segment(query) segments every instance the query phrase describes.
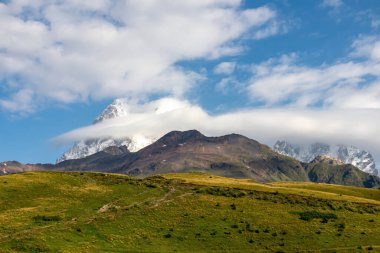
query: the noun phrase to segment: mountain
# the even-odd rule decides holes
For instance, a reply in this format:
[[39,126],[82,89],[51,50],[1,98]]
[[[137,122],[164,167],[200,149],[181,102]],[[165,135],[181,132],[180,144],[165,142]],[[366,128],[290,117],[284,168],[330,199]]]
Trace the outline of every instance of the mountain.
[[23,164],[16,161],[6,161],[0,163],[0,175],[12,174],[17,173],[30,171],[45,170],[52,170],[56,167],[55,166],[51,164]]
[[185,131],[186,132],[175,131],[168,133],[152,144],[136,152],[130,152],[124,147],[113,147],[111,153],[107,149],[84,158],[64,161],[56,165],[55,170],[72,171],[94,171],[122,173],[142,177],[157,174],[184,172],[205,172],[222,176],[238,178],[248,178],[260,182],[289,181],[308,181],[324,183],[331,183],[375,188],[380,186],[380,179],[372,175],[361,171],[354,166],[345,164],[338,159],[325,156],[317,156],[309,163],[303,163],[291,157],[277,153],[265,145],[241,135],[233,134],[217,137],[207,137],[195,130]]
[[359,186],[373,188],[380,188],[380,178],[362,171],[350,164],[345,164],[339,159],[326,156],[317,156],[309,163],[301,162],[291,157],[277,153],[267,146],[241,135],[233,134],[217,137],[208,137],[195,130],[183,131],[173,131],[165,135],[153,143],[135,152],[130,152],[127,146],[111,146],[93,154],[79,159],[66,160],[54,165],[48,164],[23,164],[15,162],[8,162],[0,164],[0,169],[3,173],[12,173],[35,170],[74,171],[86,171],[119,173],[142,177],[158,174],[192,172],[204,172],[227,177],[252,179],[257,182],[296,181],[313,182]]
[[357,186],[371,188],[380,186],[380,178],[369,174],[362,171],[357,168],[351,164],[345,164],[340,160],[326,156],[317,156],[314,160],[304,166],[311,181],[316,182],[324,183]]
[[327,155],[338,159],[347,164],[351,164],[355,166],[364,172],[374,175],[380,175],[375,163],[373,156],[369,152],[360,149],[354,146],[336,145],[330,145],[322,143],[315,143],[308,145],[300,145],[292,144],[286,141],[277,141],[274,146],[274,150],[281,154],[289,156],[303,162],[310,162],[320,155]]
[[195,130],[185,131],[186,132],[174,131],[167,134],[152,144],[134,153],[125,152],[125,153],[118,155],[109,154],[103,151],[89,156],[85,158],[74,160],[67,160],[56,165],[59,170],[79,170],[102,171],[122,173],[138,176],[144,176],[172,172],[181,172],[194,171],[209,172],[214,174],[239,178],[250,178],[260,182],[281,181],[308,181],[307,175],[300,162],[272,151],[268,146],[259,143],[246,137],[236,134],[232,134],[219,137],[207,137]]
[[107,106],[99,116],[94,120],[93,124],[95,124],[103,121],[109,119],[121,117],[129,115],[128,114],[128,106],[123,99],[118,98],[120,99],[115,99],[111,104]]
[[[83,158],[101,151],[108,147],[115,146],[119,147],[122,146],[126,146],[130,151],[134,152],[150,144],[154,141],[154,138],[143,136],[131,136],[133,137],[115,138],[101,138],[97,139],[81,140],[77,142],[56,161],[58,163],[62,162],[66,160]],[[129,111],[127,103],[122,99],[115,99],[110,105],[106,107],[100,115],[94,120],[93,124],[98,124],[104,121],[115,118],[123,117],[127,117]]]

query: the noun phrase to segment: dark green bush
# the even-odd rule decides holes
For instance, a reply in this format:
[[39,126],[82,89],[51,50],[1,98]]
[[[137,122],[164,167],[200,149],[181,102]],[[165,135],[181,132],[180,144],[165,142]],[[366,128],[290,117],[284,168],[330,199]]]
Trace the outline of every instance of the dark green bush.
[[300,217],[301,220],[309,221],[315,219],[322,219],[323,221],[327,221],[333,219],[337,219],[337,217],[335,214],[331,213],[323,213],[316,211],[307,211],[305,212],[299,212],[297,213]]
[[44,222],[59,221],[63,219],[59,216],[48,216],[42,215],[38,215],[33,217],[33,220],[37,222]]

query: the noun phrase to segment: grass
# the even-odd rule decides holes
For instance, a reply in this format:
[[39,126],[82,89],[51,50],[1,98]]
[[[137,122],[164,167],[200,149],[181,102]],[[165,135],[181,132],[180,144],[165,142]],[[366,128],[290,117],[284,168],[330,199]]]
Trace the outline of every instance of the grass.
[[360,188],[336,186],[336,189],[325,185],[280,184],[260,184],[247,180],[238,180],[197,173],[175,174],[138,179],[122,175],[95,173],[32,172],[0,177],[0,252],[124,252],[128,251],[149,252],[289,252],[301,251],[358,252],[369,249],[373,252],[380,251],[379,235],[380,231],[380,204],[378,198],[379,191],[364,191]]

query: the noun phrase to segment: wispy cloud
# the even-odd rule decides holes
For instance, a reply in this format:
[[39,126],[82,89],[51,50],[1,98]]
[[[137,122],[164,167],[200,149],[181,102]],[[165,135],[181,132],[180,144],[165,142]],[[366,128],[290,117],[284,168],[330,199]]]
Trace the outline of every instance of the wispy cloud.
[[380,40],[376,37],[361,37],[353,43],[353,49],[347,60],[328,65],[325,64],[318,67],[310,67],[298,64],[295,55],[285,55],[277,59],[272,59],[252,66],[252,77],[249,83],[248,88],[250,95],[253,100],[260,100],[267,106],[325,107],[344,108],[380,108]]
[[228,75],[232,74],[234,71],[236,66],[236,62],[222,62],[215,66],[214,71],[215,74],[219,74]]
[[341,7],[343,5],[343,1],[341,0],[323,0],[321,5],[324,7],[328,7],[337,8]]

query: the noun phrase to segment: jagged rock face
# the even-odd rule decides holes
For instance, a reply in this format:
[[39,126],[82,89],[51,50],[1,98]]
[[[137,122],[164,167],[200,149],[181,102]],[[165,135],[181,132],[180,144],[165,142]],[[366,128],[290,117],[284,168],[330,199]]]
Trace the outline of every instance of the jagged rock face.
[[313,164],[318,163],[326,163],[330,165],[344,165],[344,161],[343,163],[341,160],[325,155],[320,155],[316,157],[309,163]]
[[95,124],[103,121],[109,119],[121,117],[128,115],[128,105],[122,100],[124,99],[116,99],[108,106],[107,107],[94,121],[93,124]]
[[321,143],[314,143],[310,145],[300,145],[292,144],[286,141],[277,141],[274,146],[274,150],[281,154],[289,156],[294,158],[303,162],[310,162],[314,160],[317,156],[324,155],[332,157],[340,160],[346,164],[351,164],[357,167],[361,170],[370,174],[375,175],[379,175],[375,162],[372,155],[368,152],[360,149],[356,147],[352,146],[337,145],[333,146]]
[[379,172],[376,166],[373,156],[368,152],[357,148],[352,146],[344,146],[340,145],[337,152],[337,158],[343,161],[344,163],[351,164],[357,167],[363,171],[371,174],[380,176]]
[[[77,142],[56,161],[58,163],[62,162],[66,160],[77,159],[89,156],[96,153],[104,150],[109,147],[118,147],[125,146],[130,152],[135,152],[148,145],[152,143],[156,139],[152,138],[143,136],[134,136],[130,138],[126,137],[122,138],[106,138],[86,140],[81,140]],[[120,117],[124,117],[128,115],[128,106],[126,102],[122,99],[116,99],[94,120],[93,124],[98,124],[104,121],[111,119]]]

